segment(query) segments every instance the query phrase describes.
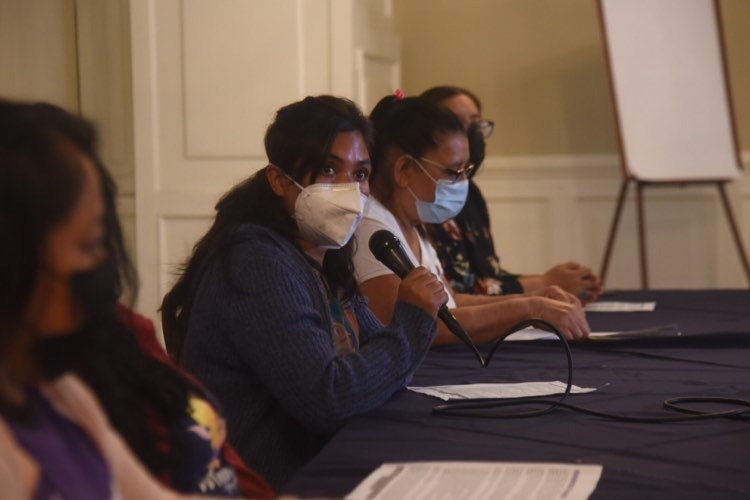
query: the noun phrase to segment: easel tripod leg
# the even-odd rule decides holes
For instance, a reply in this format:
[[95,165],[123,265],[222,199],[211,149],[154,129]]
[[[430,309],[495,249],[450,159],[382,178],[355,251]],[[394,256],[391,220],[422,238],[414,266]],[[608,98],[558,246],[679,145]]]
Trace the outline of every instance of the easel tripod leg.
[[638,226],[639,249],[640,265],[641,279],[642,289],[647,290],[649,287],[647,257],[646,247],[645,224],[645,215],[643,203],[643,191],[645,184],[641,182],[637,182],[637,204]]
[[608,237],[602,264],[600,275],[602,282],[605,282],[615,238],[621,215],[624,202],[628,187],[629,181],[625,178],[621,184],[618,199]]
[[737,249],[745,272],[748,283],[750,286],[750,265],[735,218],[725,188],[725,183],[719,182],[718,186],[724,208]]

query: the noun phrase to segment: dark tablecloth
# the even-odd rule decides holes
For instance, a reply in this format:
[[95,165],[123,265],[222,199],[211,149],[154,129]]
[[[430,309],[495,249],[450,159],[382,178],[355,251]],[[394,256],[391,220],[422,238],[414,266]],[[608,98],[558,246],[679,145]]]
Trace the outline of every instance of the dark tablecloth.
[[[750,418],[652,424],[620,422],[560,409],[542,416],[522,419],[490,419],[434,415],[431,409],[441,401],[403,389],[380,409],[349,420],[315,459],[301,470],[285,488],[285,493],[307,496],[344,496],[382,462],[452,460],[521,461],[603,464],[602,477],[592,499],[699,498],[750,498]],[[661,403],[668,398],[687,396],[716,396],[750,399],[750,290],[668,291],[616,292],[601,300],[657,301],[655,312],[615,313],[588,313],[592,330],[629,330],[676,323],[684,336],[643,340],[572,342],[574,385],[598,388],[594,393],[573,395],[567,401],[596,410],[633,415],[666,415]],[[410,384],[416,386],[485,382],[512,382],[566,379],[566,363],[560,341],[503,342],[488,369],[480,368],[471,353],[462,345],[433,349]]]

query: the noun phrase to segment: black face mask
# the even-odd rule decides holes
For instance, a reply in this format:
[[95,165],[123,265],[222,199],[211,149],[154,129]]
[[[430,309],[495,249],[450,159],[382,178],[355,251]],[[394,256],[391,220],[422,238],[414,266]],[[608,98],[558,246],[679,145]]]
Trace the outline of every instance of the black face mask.
[[471,172],[470,176],[473,177],[479,169],[485,158],[485,151],[486,145],[484,137],[477,124],[473,123],[468,126],[467,133],[469,148],[469,161],[477,167]]
[[87,324],[91,325],[106,317],[110,317],[114,314],[120,292],[118,270],[114,259],[108,258],[96,267],[90,270],[77,273],[71,279],[70,284],[74,298],[83,309],[83,313]]
[[75,370],[84,365],[87,355],[97,351],[93,346],[98,343],[107,342],[106,336],[110,326],[116,319],[116,311],[119,289],[117,267],[112,259],[108,259],[95,268],[75,274],[71,279],[71,287],[75,300],[83,308],[84,324],[77,330],[52,336],[40,338],[34,345],[34,354],[44,374],[49,378],[54,378],[69,370]]

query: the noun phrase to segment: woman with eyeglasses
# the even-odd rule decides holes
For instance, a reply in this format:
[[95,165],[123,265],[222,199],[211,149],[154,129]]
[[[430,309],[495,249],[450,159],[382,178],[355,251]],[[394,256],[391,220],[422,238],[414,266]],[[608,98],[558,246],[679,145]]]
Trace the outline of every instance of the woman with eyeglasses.
[[[457,215],[463,207],[469,188],[468,179],[476,166],[469,161],[469,144],[463,124],[452,112],[422,98],[395,96],[383,97],[370,114],[375,131],[372,159],[371,195],[361,223],[356,232],[357,244],[354,258],[355,276],[364,295],[368,297],[371,309],[385,325],[392,320],[400,279],[373,255],[368,244],[370,237],[379,230],[388,230],[397,237],[414,265],[425,267],[443,280],[449,296],[446,304],[475,342],[487,342],[495,339],[513,324],[526,319],[541,318],[555,324],[568,339],[585,338],[590,332],[580,302],[573,296],[557,287],[546,287],[533,295],[499,296],[484,296],[459,293],[453,294],[444,279],[442,266],[424,231],[424,224],[441,223]],[[441,323],[433,345],[458,342],[457,338]]]
[[589,268],[576,262],[567,262],[556,265],[542,274],[521,275],[512,273],[501,267],[490,230],[489,214],[485,200],[473,178],[484,159],[485,141],[493,132],[494,122],[483,119],[481,103],[475,94],[464,88],[453,86],[436,86],[422,93],[421,97],[450,110],[458,117],[467,130],[471,162],[477,166],[469,175],[469,186],[466,204],[459,214],[441,223],[425,225],[444,269],[446,278],[456,292],[492,295],[532,292],[550,285],[556,285],[579,298],[584,303],[596,300],[602,292],[602,280]]

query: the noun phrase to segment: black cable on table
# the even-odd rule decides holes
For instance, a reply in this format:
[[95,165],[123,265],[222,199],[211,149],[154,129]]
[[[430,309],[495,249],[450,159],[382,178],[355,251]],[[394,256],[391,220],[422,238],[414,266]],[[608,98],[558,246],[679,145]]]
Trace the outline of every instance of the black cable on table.
[[[462,416],[477,418],[523,418],[543,415],[559,407],[594,416],[619,421],[639,423],[665,423],[704,420],[720,418],[746,419],[750,418],[750,400],[738,398],[693,396],[670,398],[663,402],[664,409],[681,413],[683,415],[653,416],[641,416],[625,415],[593,410],[564,402],[571,392],[573,372],[572,353],[567,341],[555,325],[540,319],[531,319],[520,322],[506,330],[494,344],[484,360],[484,368],[488,367],[496,351],[506,338],[512,334],[529,326],[540,327],[551,332],[560,339],[566,355],[567,363],[567,381],[565,390],[559,399],[553,400],[533,397],[508,399],[502,398],[493,398],[469,400],[451,401],[433,407],[432,412],[439,415]],[[687,404],[708,404],[733,405],[739,407],[728,410],[718,411],[703,411],[683,406]],[[504,408],[530,405],[543,406],[539,410],[517,411],[498,410]],[[664,356],[648,356],[655,357],[671,358]]]

